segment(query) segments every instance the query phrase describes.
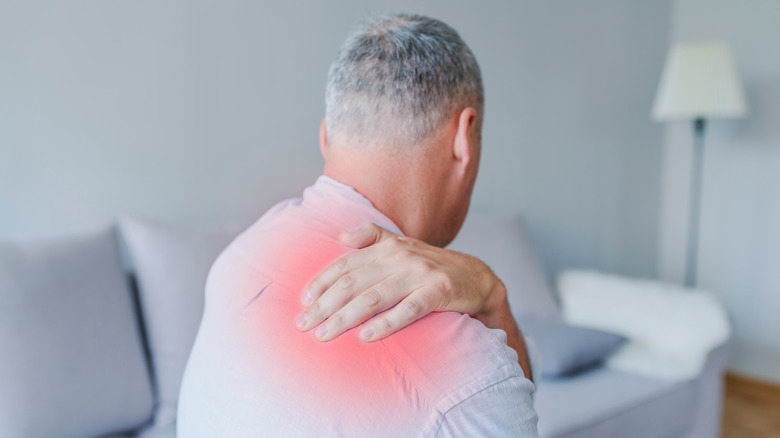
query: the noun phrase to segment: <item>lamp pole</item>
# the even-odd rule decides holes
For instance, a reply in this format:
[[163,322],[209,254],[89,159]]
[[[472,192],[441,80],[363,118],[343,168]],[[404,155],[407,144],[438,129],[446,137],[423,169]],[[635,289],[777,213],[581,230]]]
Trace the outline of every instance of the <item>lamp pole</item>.
[[699,244],[699,228],[701,208],[702,175],[704,148],[704,138],[706,126],[706,119],[700,117],[693,120],[694,140],[692,159],[691,186],[688,231],[688,238],[686,259],[685,286],[690,287],[695,287],[697,283],[698,260]]

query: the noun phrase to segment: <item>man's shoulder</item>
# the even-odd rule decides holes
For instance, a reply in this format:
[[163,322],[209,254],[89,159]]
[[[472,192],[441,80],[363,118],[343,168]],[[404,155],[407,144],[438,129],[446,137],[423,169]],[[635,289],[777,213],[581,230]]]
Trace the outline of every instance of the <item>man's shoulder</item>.
[[310,258],[312,248],[338,246],[338,235],[340,231],[338,224],[333,221],[325,220],[301,202],[301,198],[293,198],[281,202],[275,205],[236,237],[225,250],[232,255],[247,258],[254,261],[262,261],[265,265],[269,263],[273,264],[288,263],[292,266],[299,266],[299,260],[286,260],[290,257]]
[[394,357],[407,377],[438,411],[445,412],[453,406],[483,390],[507,379],[525,380],[514,350],[507,346],[505,333],[501,330],[488,329],[479,321],[468,316],[454,312],[435,312],[426,316],[382,341]]
[[299,290],[321,270],[349,250],[338,243],[338,235],[341,230],[335,224],[318,219],[300,203],[300,199],[289,199],[276,205],[234,238],[216,259],[211,267],[207,284],[207,294],[225,289],[238,287],[242,281],[254,284],[255,280],[259,282],[272,282],[278,287]]

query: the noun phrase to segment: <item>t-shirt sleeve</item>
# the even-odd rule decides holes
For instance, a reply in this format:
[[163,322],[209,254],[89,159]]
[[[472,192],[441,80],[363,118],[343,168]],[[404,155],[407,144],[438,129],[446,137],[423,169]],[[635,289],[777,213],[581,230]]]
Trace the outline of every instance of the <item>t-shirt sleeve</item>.
[[435,437],[440,438],[471,437],[493,437],[538,438],[537,425],[538,418],[533,405],[532,393],[535,386],[526,378],[519,376],[514,376],[501,381],[486,388],[465,399],[444,413],[444,418]]

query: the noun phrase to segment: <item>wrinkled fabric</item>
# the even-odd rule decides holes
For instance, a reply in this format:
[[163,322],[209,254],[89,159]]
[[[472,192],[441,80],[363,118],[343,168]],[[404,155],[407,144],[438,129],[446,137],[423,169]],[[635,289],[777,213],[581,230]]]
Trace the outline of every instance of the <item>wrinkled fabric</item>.
[[536,437],[536,416],[532,400],[533,384],[525,378],[514,351],[506,345],[505,332],[489,329],[471,317],[452,312],[434,312],[380,342],[364,343],[357,336],[360,326],[325,344],[296,329],[293,322],[302,311],[301,294],[312,278],[349,250],[338,243],[339,234],[371,221],[400,235],[398,227],[355,190],[323,175],[298,198],[279,203],[239,236],[216,259],[207,279],[205,313],[185,373],[179,400],[178,433],[180,438],[284,436],[288,437],[335,436],[342,437],[391,436],[396,437],[505,436]]

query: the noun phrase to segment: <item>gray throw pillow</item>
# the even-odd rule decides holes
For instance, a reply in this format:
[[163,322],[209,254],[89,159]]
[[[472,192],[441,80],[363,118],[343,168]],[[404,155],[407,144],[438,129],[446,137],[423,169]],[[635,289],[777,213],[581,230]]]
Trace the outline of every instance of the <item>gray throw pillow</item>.
[[541,376],[546,378],[553,377],[565,376],[581,372],[598,365],[615,350],[626,342],[627,338],[620,335],[593,329],[569,325],[559,321],[549,320],[547,321],[524,321],[520,324],[523,334],[533,341],[541,358]]
[[0,437],[79,437],[100,436],[135,428],[150,420],[153,406],[153,395],[134,304],[127,278],[121,267],[116,236],[111,228],[88,235],[35,242],[0,242]]
[[484,261],[503,282],[507,288],[508,300],[513,314],[517,320],[558,318],[560,312],[553,291],[520,218],[515,216],[503,215],[469,214],[459,234],[447,248],[474,256]]
[[178,396],[185,367],[202,317],[206,279],[211,266],[218,255],[238,233],[238,227],[232,227],[228,230],[197,230],[159,224],[138,218],[124,217],[120,219],[120,228],[136,277],[157,387],[158,401],[154,424],[144,432],[144,436],[174,433]]

